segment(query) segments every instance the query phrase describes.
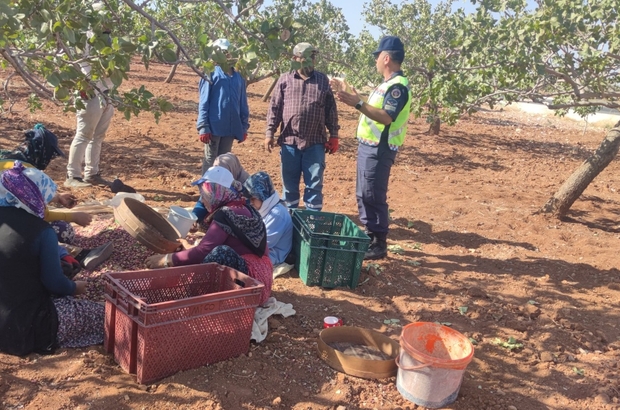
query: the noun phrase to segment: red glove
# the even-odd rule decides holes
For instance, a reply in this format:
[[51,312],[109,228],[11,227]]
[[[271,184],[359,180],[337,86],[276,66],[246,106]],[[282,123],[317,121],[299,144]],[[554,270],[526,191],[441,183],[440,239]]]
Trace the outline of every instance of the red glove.
[[238,140],[238,143],[242,143],[247,139],[247,135],[249,134],[246,133],[245,132],[240,140]]
[[203,134],[200,134],[199,138],[201,139],[199,140],[205,144],[209,144],[211,139],[211,133],[207,133]]
[[329,141],[325,144],[325,152],[331,154],[332,154],[338,151],[339,145],[339,139],[335,137],[330,137]]

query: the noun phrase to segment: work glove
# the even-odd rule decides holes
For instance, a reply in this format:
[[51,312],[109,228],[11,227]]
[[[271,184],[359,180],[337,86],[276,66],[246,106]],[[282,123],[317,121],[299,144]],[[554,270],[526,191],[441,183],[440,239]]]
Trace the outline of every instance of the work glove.
[[339,139],[335,137],[330,137],[329,141],[325,144],[325,152],[331,154],[332,154],[338,151],[339,145]]
[[61,266],[64,274],[67,278],[72,279],[75,275],[81,271],[81,266],[79,262],[75,258],[70,255],[67,255],[61,258]]
[[200,134],[199,138],[201,139],[199,140],[205,144],[209,144],[211,139],[211,133],[203,133],[205,134]]
[[238,140],[238,143],[243,143],[247,138],[248,134],[246,133],[245,132],[240,140]]

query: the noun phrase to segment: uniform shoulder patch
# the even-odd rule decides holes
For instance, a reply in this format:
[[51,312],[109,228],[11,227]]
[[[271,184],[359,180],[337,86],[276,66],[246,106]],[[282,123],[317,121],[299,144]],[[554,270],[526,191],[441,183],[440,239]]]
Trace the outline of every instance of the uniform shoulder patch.
[[400,89],[396,87],[394,87],[391,91],[390,93],[393,98],[398,99],[402,94]]

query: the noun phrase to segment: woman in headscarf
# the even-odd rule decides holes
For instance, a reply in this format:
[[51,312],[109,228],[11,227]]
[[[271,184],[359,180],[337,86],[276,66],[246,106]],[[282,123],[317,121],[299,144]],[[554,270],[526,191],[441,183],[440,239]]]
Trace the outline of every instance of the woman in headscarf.
[[157,268],[215,262],[238,270],[263,283],[264,287],[260,303],[262,304],[269,298],[272,282],[272,266],[268,253],[265,226],[259,213],[247,204],[241,193],[242,186],[226,168],[216,166],[211,168],[193,185],[198,185],[200,190],[200,200],[208,212],[212,214],[212,222],[199,244],[194,247],[173,254],[155,255],[146,259],[147,268]]
[[[220,166],[230,171],[234,179],[242,184],[246,181],[249,176],[248,172],[244,170],[237,156],[231,152],[217,156],[214,162],[214,166]],[[199,224],[207,231],[210,222],[209,215],[210,214],[206,209],[200,200],[198,200],[192,212],[197,216],[196,229]]]
[[[65,155],[58,146],[58,137],[41,124],[36,124],[34,128],[24,133],[25,141],[13,150],[0,150],[0,172],[13,168],[15,161],[19,160],[25,168],[34,167],[43,172],[54,158]],[[71,278],[83,267],[89,270],[93,269],[109,257],[113,249],[112,242],[95,249],[84,249],[70,246],[71,253],[63,246],[58,246],[59,254],[65,274]],[[71,222],[84,226],[90,225],[93,216],[85,212],[66,212],[59,210],[49,210],[46,206],[43,220],[48,221],[56,233],[58,242],[69,245],[73,243],[75,235]],[[78,202],[72,194],[56,194],[50,202],[56,202],[65,207],[72,208]]]
[[292,249],[293,231],[293,226],[292,219],[286,207],[281,203],[279,195],[275,190],[272,180],[266,172],[261,171],[250,176],[243,185],[250,199],[251,204],[260,214],[265,224],[267,233],[267,242],[269,250],[269,256],[274,267],[283,263]]
[[46,205],[56,194],[56,186],[48,176],[34,168],[25,168],[20,161],[15,161],[13,168],[0,174],[0,267],[0,352],[16,355],[25,355],[32,352],[51,353],[58,347],[82,347],[102,343],[104,334],[104,306],[95,302],[76,299],[71,296],[86,293],[86,281],[72,281],[63,275],[58,256],[56,235],[50,225],[43,220]]

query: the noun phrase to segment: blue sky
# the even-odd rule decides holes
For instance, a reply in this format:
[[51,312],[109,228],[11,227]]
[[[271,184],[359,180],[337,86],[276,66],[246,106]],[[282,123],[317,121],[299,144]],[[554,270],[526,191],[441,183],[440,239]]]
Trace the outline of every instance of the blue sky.
[[[357,35],[364,27],[365,22],[362,15],[362,4],[366,2],[361,1],[354,6],[351,5],[355,3],[351,0],[330,0],[334,6],[341,8],[349,26],[352,34]],[[475,11],[475,6],[468,0],[456,0],[453,5],[453,9],[462,8],[467,13]],[[376,28],[368,27],[370,31],[374,36],[378,36],[378,31]],[[438,0],[429,0],[430,4],[434,6],[441,2]],[[399,4],[403,1],[396,0],[392,0],[392,4]]]
[[[362,14],[362,5],[367,1],[353,0],[330,0],[333,5],[340,8],[342,10],[345,17],[351,33],[355,35],[359,34],[364,27],[365,23]],[[475,9],[470,0],[455,0],[453,7],[455,9],[462,8],[467,13],[475,11]],[[379,30],[375,27],[367,27],[372,34],[377,38],[379,34]],[[434,6],[442,1],[439,0],[428,0]],[[392,4],[399,4],[403,1],[397,0],[392,0]],[[269,0],[265,0],[264,5],[269,5],[273,2]]]

